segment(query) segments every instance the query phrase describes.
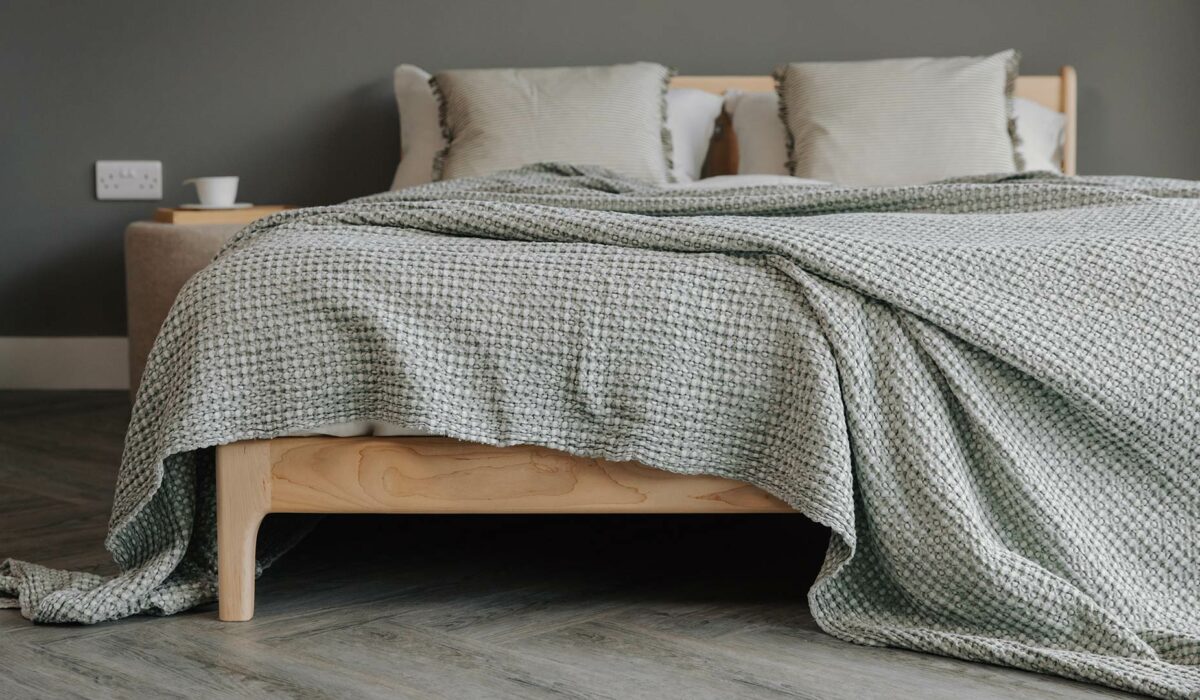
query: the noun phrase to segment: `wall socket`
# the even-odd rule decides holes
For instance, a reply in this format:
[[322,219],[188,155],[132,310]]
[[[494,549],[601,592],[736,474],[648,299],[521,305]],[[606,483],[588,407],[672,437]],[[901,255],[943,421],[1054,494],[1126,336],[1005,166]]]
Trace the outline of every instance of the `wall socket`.
[[97,161],[95,165],[95,179],[96,197],[100,200],[162,200],[162,161]]

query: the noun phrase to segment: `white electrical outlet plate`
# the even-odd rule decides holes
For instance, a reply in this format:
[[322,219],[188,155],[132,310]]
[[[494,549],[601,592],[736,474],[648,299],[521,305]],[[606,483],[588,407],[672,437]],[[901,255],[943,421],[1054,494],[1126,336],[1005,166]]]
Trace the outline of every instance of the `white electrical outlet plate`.
[[95,176],[96,197],[100,200],[162,200],[162,165],[161,161],[96,161]]

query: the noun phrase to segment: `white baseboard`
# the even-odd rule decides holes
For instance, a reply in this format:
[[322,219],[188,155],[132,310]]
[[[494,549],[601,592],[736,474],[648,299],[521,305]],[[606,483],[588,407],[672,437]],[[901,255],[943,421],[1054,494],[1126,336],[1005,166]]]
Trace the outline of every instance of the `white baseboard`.
[[128,340],[124,337],[0,337],[0,389],[129,389],[128,356]]

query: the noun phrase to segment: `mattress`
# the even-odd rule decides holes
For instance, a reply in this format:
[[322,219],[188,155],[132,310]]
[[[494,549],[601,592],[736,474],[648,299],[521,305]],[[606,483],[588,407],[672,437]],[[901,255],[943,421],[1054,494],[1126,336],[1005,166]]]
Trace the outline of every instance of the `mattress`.
[[[735,175],[737,174],[710,177],[690,182],[669,183],[662,186],[664,190],[685,190],[692,189],[713,190],[734,189],[744,187],[789,185],[795,186],[818,187],[832,186],[829,182],[783,175],[761,174]],[[382,437],[407,437],[432,436],[429,432],[420,429],[379,421],[352,421],[319,426],[313,430],[290,434],[296,437],[326,436],[345,437],[377,436]]]

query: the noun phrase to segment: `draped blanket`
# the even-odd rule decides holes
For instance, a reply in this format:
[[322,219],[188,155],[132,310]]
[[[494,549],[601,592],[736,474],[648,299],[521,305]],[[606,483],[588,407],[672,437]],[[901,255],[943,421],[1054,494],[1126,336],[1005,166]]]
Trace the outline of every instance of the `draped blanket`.
[[[1200,184],[1156,179],[1028,176],[873,189],[776,185],[712,191],[656,189],[597,169],[542,165],[478,179],[452,181],[272,216],[245,228],[181,293],[153,349],[129,428],[107,543],[122,572],[113,578],[58,571],[10,559],[0,570],[0,600],[38,622],[95,622],[141,613],[169,614],[213,599],[216,593],[212,445],[290,434],[336,423],[372,420],[495,445],[526,443],[688,473],[710,473],[750,482],[779,496],[833,532],[825,563],[808,596],[815,619],[831,635],[862,644],[893,646],[1046,672],[1165,697],[1200,695]],[[264,565],[288,544],[286,536],[264,551]]]

